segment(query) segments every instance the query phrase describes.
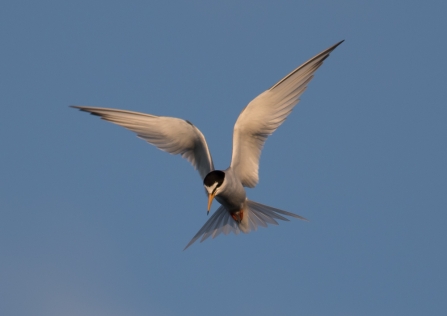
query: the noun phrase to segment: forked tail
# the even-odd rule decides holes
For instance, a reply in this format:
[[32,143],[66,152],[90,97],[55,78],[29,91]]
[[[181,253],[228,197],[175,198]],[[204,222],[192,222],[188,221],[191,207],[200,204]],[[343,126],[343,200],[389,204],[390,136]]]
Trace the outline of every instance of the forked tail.
[[221,205],[203,226],[187,245],[184,250],[194,243],[197,239],[201,238],[200,242],[202,242],[212,235],[213,239],[223,232],[226,236],[231,232],[237,235],[241,232],[248,233],[252,230],[257,230],[258,226],[267,227],[268,224],[278,225],[277,219],[285,221],[289,221],[290,220],[282,215],[293,217],[308,221],[303,217],[298,215],[258,203],[247,199],[242,221],[239,223],[234,220],[229,212]]

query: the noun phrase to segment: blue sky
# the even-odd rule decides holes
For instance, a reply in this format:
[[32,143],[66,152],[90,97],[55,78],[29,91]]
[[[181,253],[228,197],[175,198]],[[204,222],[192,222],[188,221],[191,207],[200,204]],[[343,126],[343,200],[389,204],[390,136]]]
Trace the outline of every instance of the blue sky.
[[[0,315],[444,315],[447,309],[447,217],[446,38],[445,1],[319,1],[308,2],[286,1],[186,1],[73,1],[3,1],[0,13],[0,107],[0,207]],[[224,170],[230,163],[233,124],[247,103],[306,60],[342,39],[347,40],[325,61],[287,121],[268,139],[260,160],[260,184],[247,192],[252,200],[300,214],[311,222],[294,220],[246,235],[221,236],[181,251],[206,220],[207,201],[199,176],[185,160],[159,151],[121,128],[67,107],[72,104],[118,108],[189,119],[206,135],[216,167]]]

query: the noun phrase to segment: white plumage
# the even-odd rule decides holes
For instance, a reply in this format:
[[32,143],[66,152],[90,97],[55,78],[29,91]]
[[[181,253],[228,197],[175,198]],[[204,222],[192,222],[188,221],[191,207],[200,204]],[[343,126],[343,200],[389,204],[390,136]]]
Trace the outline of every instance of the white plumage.
[[205,138],[198,128],[188,121],[177,118],[152,115],[122,110],[84,106],[72,106],[78,109],[99,116],[103,119],[124,127],[134,132],[141,138],[162,150],[172,154],[180,154],[192,164],[199,172],[209,196],[208,211],[214,196],[221,205],[188,244],[185,249],[202,236],[201,242],[211,236],[215,237],[222,233],[227,234],[231,232],[237,234],[241,231],[247,233],[259,226],[265,227],[269,224],[278,224],[275,219],[289,220],[282,215],[305,219],[301,216],[248,200],[243,187],[255,187],[259,179],[258,175],[260,154],[267,137],[273,133],[284,121],[299,101],[301,95],[307,87],[315,72],[334,49],[344,41],[342,41],[325,50],[294,70],[268,90],[262,93],[249,103],[241,113],[235,124],[233,138],[233,153],[230,167],[222,171],[214,169],[212,159]]

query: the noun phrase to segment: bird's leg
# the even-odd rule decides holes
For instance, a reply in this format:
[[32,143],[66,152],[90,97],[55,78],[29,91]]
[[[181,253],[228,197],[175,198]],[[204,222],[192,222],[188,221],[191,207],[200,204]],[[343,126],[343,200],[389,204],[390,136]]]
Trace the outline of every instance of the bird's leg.
[[232,218],[237,222],[240,223],[242,221],[243,217],[243,210],[240,210],[240,211],[232,213],[231,214]]

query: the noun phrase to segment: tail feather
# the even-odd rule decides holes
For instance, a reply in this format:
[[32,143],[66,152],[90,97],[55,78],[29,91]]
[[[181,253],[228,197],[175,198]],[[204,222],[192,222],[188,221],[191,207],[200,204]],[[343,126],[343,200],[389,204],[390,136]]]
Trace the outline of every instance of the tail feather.
[[222,231],[225,234],[223,235],[227,235],[232,231],[232,227],[230,227],[238,224],[231,218],[231,220],[230,221],[230,216],[226,217],[225,216],[224,225]]
[[260,212],[259,213],[253,212],[249,215],[253,215],[252,218],[256,218],[259,225],[263,227],[267,227],[268,219],[269,218]]
[[253,230],[256,231],[258,226],[267,227],[268,224],[278,225],[277,219],[285,221],[289,221],[289,219],[281,215],[293,217],[308,221],[303,217],[298,215],[258,203],[247,199],[242,221],[239,223],[234,220],[229,212],[221,205],[203,226],[186,246],[184,249],[185,250],[201,237],[201,242],[212,236],[213,239],[223,232],[225,236],[232,232],[237,235],[241,232],[248,233]]
[[[226,235],[232,232],[239,235],[239,230],[236,223],[230,215],[230,213],[222,206],[220,206],[203,226],[192,239],[187,245],[184,249],[185,250],[191,245],[198,239],[202,236],[201,242],[208,238],[213,233],[213,238],[217,237],[222,231]],[[222,225],[220,223],[222,219]]]
[[264,213],[268,216],[270,216],[283,220],[288,221],[290,220],[279,215],[280,214],[297,218],[303,220],[308,221],[307,219],[299,215],[268,206],[249,200],[247,200],[247,204],[252,208]]
[[[207,228],[203,233],[203,235],[201,239],[201,243],[214,233],[217,232],[219,227],[220,227],[220,223],[222,219],[225,215],[225,212],[217,212],[216,210],[216,216]],[[211,220],[210,218],[209,222]]]
[[277,219],[285,221],[290,221],[289,219],[278,214],[273,212],[269,212],[268,210],[265,210],[261,208],[258,209],[259,213],[260,213],[272,219],[276,218]]

